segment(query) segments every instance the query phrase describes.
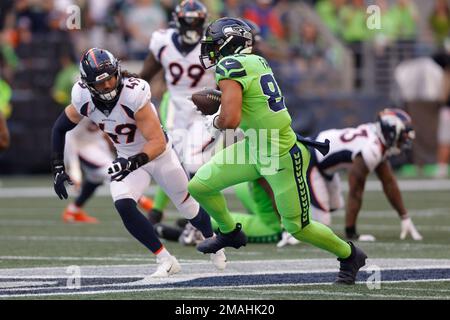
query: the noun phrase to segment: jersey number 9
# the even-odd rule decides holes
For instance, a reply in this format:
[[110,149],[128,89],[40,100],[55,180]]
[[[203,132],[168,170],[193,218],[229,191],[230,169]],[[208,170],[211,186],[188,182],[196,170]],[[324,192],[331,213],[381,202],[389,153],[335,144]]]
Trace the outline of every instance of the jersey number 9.
[[268,105],[271,110],[275,112],[282,110],[286,108],[283,95],[282,96],[277,83],[272,74],[266,74],[260,77],[260,84],[262,91],[268,98]]
[[[191,80],[192,78],[192,82],[190,86],[192,88],[196,86],[201,79],[205,72],[205,70],[199,65],[195,65],[195,64],[188,67],[187,71],[187,75]],[[172,77],[172,82],[170,84],[175,85],[179,82],[182,77],[184,73],[184,69],[183,68],[179,63],[173,62],[168,67],[170,73]]]

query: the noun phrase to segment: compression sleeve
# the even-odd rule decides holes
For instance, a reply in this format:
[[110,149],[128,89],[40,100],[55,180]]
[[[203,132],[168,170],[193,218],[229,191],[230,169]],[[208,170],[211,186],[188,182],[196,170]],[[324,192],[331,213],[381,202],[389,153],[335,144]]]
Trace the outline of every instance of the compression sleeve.
[[65,136],[67,131],[72,130],[77,124],[72,122],[67,116],[65,112],[63,111],[58,118],[55,123],[52,129],[51,145],[52,147],[52,160],[63,160],[64,156]]

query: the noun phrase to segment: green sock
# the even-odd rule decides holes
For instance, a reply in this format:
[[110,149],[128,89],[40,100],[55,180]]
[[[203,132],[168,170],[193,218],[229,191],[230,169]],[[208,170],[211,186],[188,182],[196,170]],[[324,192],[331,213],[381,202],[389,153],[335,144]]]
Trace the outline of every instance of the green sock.
[[170,199],[165,193],[161,187],[157,186],[157,191],[156,189],[154,200],[153,209],[155,209],[162,212],[166,207]]
[[351,253],[351,248],[349,244],[335,235],[331,229],[324,225],[315,221],[311,221],[310,224],[300,231],[292,235],[298,240],[309,243],[317,247],[325,250],[330,252],[334,254],[340,258],[348,258]]

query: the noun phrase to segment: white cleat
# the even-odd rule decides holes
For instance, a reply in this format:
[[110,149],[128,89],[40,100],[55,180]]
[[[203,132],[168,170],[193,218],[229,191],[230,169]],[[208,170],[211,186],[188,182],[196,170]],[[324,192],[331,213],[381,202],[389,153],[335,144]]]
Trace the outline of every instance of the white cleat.
[[215,253],[210,254],[210,259],[211,261],[218,270],[223,270],[226,268],[227,264],[227,260],[226,258],[224,249],[221,249]]
[[366,242],[372,242],[376,241],[376,239],[373,235],[367,234],[362,234],[360,235],[359,236],[357,240],[359,241]]
[[282,234],[282,236],[281,240],[277,243],[277,247],[279,248],[283,247],[287,245],[296,245],[300,243],[301,242],[286,231],[285,230]]
[[169,277],[169,276],[177,273],[180,272],[181,268],[180,264],[174,256],[170,256],[165,258],[157,259],[158,266],[156,271],[148,277],[153,278],[165,278]]

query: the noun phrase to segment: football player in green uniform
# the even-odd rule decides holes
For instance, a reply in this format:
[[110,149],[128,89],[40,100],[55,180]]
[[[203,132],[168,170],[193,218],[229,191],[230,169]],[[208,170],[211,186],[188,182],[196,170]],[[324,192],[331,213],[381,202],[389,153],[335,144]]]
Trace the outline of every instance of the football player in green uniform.
[[282,93],[266,60],[258,55],[251,54],[252,38],[249,26],[240,19],[224,17],[213,22],[207,27],[202,43],[200,60],[205,69],[215,65],[216,81],[221,91],[221,111],[211,119],[211,127],[217,130],[234,129],[239,127],[245,132],[245,138],[215,154],[210,161],[201,167],[189,184],[189,192],[216,221],[219,227],[217,236],[207,239],[197,245],[197,249],[204,253],[213,253],[225,247],[238,248],[247,244],[247,237],[241,229],[241,225],[235,222],[231,216],[221,190],[236,184],[264,177],[272,189],[276,205],[284,228],[297,239],[333,253],[340,262],[340,270],[335,283],[354,284],[358,270],[365,265],[366,254],[350,242],[346,242],[338,237],[326,226],[310,219],[310,198],[306,178],[306,173],[310,159],[310,153],[305,143],[299,142],[291,126],[291,118],[287,110]]

